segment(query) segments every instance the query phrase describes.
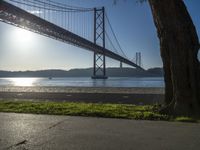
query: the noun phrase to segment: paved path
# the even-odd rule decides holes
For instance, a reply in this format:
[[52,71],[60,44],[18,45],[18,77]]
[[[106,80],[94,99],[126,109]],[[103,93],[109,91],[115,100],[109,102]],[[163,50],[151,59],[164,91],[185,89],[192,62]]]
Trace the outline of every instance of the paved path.
[[87,117],[54,116],[44,115],[19,114],[9,113],[0,113],[0,149],[21,150],[93,150],[199,150],[200,146],[200,124],[190,123],[167,122],[157,121],[143,121],[116,119],[93,118]]
[[162,88],[125,88],[111,87],[113,88],[105,87],[102,88],[98,87],[25,87],[5,86],[0,86],[0,100],[12,99],[19,100],[23,100],[23,99],[27,100],[42,101],[40,100],[49,101],[59,101],[78,102],[103,103],[114,103],[135,104],[144,104],[148,104],[163,103],[164,97],[164,89]]
[[59,101],[66,102],[77,102],[96,103],[112,103],[117,104],[115,103],[129,104],[133,104],[140,105],[144,104],[146,105],[159,103],[163,103],[164,95],[158,94],[131,94],[111,93],[53,93],[37,92],[39,93],[33,92],[0,92],[0,100],[4,100],[9,99],[7,100],[13,99],[23,101],[21,100],[40,101],[50,101],[61,102]]

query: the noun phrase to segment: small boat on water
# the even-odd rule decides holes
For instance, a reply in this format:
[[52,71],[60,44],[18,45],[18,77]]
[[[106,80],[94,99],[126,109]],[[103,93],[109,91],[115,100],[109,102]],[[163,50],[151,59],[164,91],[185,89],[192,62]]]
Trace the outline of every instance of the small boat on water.
[[52,77],[47,78],[50,80],[52,80]]

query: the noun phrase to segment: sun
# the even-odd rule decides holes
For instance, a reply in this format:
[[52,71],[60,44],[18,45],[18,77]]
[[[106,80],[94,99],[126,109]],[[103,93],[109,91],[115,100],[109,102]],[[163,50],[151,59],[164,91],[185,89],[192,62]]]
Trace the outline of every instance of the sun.
[[28,44],[32,41],[32,33],[30,31],[20,28],[16,28],[13,33],[13,36],[16,42],[16,43],[21,44],[27,45]]
[[31,49],[35,41],[34,42],[34,37],[32,32],[25,29],[19,28],[15,28],[12,32],[13,45],[15,46],[15,50],[17,50],[19,52],[23,52],[25,55],[25,51],[26,52],[30,53],[30,49]]

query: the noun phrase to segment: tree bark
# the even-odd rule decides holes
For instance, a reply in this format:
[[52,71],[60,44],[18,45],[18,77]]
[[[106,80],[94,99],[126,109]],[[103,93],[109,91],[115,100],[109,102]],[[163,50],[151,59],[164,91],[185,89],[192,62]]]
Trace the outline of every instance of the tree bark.
[[191,18],[183,1],[184,0],[149,0],[149,2],[153,16],[154,22],[157,29],[158,37],[160,41],[160,50],[163,63],[165,83],[165,102],[167,106],[168,111],[176,115],[195,116],[200,116],[200,78],[199,63],[198,58],[199,42],[196,30]]

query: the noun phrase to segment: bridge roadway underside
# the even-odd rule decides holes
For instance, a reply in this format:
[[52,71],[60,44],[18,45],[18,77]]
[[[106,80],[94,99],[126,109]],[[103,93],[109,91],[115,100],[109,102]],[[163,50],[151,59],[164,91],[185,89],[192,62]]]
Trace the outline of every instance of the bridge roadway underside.
[[60,27],[41,18],[31,14],[15,6],[4,1],[0,1],[0,21],[9,24],[28,30],[48,37],[64,42],[83,48],[87,50],[95,52],[100,54],[104,54],[106,56],[124,63],[137,68],[140,69],[144,69],[142,68],[131,61],[119,55],[114,53],[111,51],[93,43],[90,41],[79,36]]

